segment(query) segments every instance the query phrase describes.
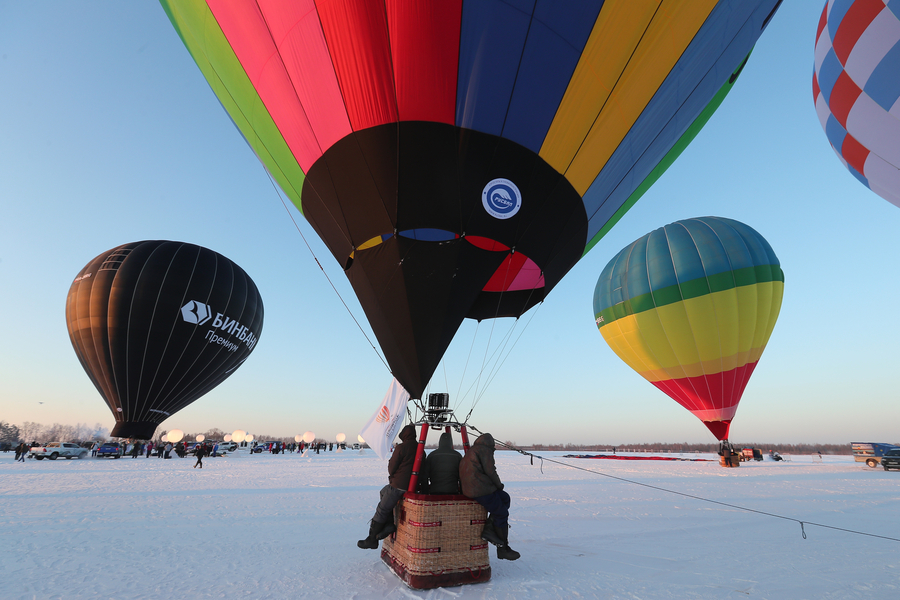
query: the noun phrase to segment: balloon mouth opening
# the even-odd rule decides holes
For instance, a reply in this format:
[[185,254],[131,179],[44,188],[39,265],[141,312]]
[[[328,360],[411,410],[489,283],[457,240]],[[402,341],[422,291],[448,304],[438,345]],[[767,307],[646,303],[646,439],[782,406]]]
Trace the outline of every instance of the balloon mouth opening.
[[[397,232],[397,236],[418,241],[437,243],[443,243],[462,239],[480,249],[492,252],[504,252],[509,253],[482,289],[486,292],[503,292],[541,289],[546,286],[542,269],[530,258],[502,243],[487,237],[472,235],[463,236],[446,230],[427,228],[420,228]],[[357,247],[349,256],[344,269],[350,268],[356,253],[374,248],[394,236],[393,232],[376,236]]]
[[731,421],[730,418],[729,420],[719,421],[703,421],[703,423],[718,440],[720,441],[728,439]]

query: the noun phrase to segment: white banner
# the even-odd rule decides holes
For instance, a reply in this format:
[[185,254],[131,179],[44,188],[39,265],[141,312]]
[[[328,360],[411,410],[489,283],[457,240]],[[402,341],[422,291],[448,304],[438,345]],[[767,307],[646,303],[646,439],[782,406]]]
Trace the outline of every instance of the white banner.
[[410,396],[398,381],[394,379],[379,407],[362,429],[360,435],[382,460],[389,456],[391,445],[402,427],[406,413],[406,406]]

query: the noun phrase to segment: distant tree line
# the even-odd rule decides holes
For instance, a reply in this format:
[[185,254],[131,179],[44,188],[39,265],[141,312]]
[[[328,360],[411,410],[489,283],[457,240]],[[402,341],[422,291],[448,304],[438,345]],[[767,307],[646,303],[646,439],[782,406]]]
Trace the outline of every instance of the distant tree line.
[[[60,424],[46,425],[25,421],[20,427],[0,420],[0,444],[7,443],[14,445],[22,441],[29,442],[36,441],[42,443],[57,441],[77,443],[107,439],[109,430],[98,423],[91,427],[81,423],[73,426]],[[718,449],[718,443],[699,444],[662,442],[646,443],[630,443],[618,445],[604,444],[539,444],[521,445],[508,440],[498,444],[498,449],[503,449],[504,445],[529,451],[606,452],[643,452],[666,453],[715,453]],[[731,442],[735,448],[751,447],[760,449],[765,453],[776,451],[783,454],[812,454],[818,452],[823,454],[848,455],[852,453],[851,444],[800,444],[745,442]],[[201,434],[210,440],[222,440],[227,433],[218,428],[211,428],[203,432],[185,433],[184,441],[193,441]],[[261,442],[277,441],[289,444],[294,442],[294,436],[274,436],[266,434],[254,434],[254,441]],[[152,439],[157,440],[167,431],[159,428]],[[335,441],[317,437],[313,443],[329,443]],[[427,444],[429,448],[437,447],[436,439]]]
[[73,426],[56,423],[48,425],[26,421],[19,426],[0,421],[0,443],[18,444],[20,442],[35,442],[44,443],[57,441],[62,442],[80,443],[85,441],[104,440],[108,437],[109,429],[102,426],[98,423],[91,427],[83,423],[79,423]]

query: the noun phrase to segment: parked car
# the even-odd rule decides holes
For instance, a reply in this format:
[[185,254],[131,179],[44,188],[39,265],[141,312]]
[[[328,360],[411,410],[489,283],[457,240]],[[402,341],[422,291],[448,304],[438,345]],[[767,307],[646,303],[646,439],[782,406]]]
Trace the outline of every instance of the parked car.
[[118,458],[122,456],[124,452],[124,448],[122,444],[118,442],[104,442],[98,449],[96,455],[98,457],[107,457]]
[[218,450],[219,454],[223,454],[227,452],[233,452],[237,450],[239,444],[232,442],[219,442],[219,448]]
[[884,453],[881,459],[881,463],[885,471],[892,469],[900,469],[900,448],[895,448]]
[[851,443],[852,450],[855,462],[865,462],[869,467],[873,468],[877,466],[885,453],[899,447],[892,444],[869,442],[871,443]]
[[214,448],[217,456],[222,456],[226,455],[229,451],[229,444],[223,442],[217,441],[210,441],[206,443],[207,448],[207,452],[209,456],[213,456]]
[[55,442],[51,442],[44,446],[32,447],[30,451],[30,455],[37,460],[41,460],[46,457],[51,460],[55,460],[60,457],[68,459],[76,458],[81,459],[86,457],[89,451],[75,443]]

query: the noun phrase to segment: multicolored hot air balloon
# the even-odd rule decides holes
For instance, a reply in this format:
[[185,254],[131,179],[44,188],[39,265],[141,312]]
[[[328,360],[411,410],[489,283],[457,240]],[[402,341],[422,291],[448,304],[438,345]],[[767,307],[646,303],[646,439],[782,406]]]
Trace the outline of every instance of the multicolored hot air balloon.
[[781,306],[784,277],[777,258],[767,241],[750,227],[728,218],[706,217],[678,221],[647,234],[618,253],[603,270],[594,290],[593,307],[598,328],[613,351],[639,374],[697,416],[719,440],[725,440],[746,385],[772,333]]
[[323,240],[350,280],[396,379],[418,399],[464,318],[517,317],[539,302],[667,168],[702,127],[730,89],[780,0],[588,0],[576,2],[473,0],[161,0],[169,18],[225,109],[269,172]]
[[900,3],[883,0],[829,0],[823,9],[816,36],[813,93],[817,114],[832,147],[845,167],[860,181],[876,193],[895,205],[900,206],[900,90]]
[[66,318],[70,338],[80,362],[117,420],[110,435],[149,440],[160,423],[217,386],[244,362],[255,347],[263,326],[264,306],[255,284],[239,266],[217,252],[191,244],[171,241],[142,241],[119,246],[97,256],[82,269],[71,285],[66,302]]

